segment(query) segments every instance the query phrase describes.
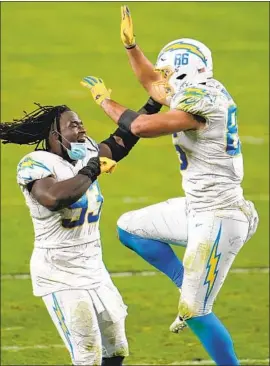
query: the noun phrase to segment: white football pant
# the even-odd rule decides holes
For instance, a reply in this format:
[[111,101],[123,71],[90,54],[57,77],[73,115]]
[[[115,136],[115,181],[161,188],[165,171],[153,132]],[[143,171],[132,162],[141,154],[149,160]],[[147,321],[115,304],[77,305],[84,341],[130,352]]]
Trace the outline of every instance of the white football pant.
[[[74,365],[101,365],[102,357],[108,358],[116,356],[128,356],[128,344],[125,333],[125,316],[115,322],[112,321],[110,316],[106,310],[99,312],[96,307],[97,299],[97,295],[95,290],[75,290],[71,289],[56,292],[43,297],[44,302],[53,321],[71,356]],[[117,301],[121,302],[118,292],[116,292]]]
[[179,306],[179,314],[184,318],[206,315],[211,312],[214,301],[220,289],[237,254],[243,246],[256,231],[258,223],[258,215],[251,201],[242,201],[225,209],[202,212],[187,211],[185,198],[175,198],[145,208],[123,214],[118,221],[118,227],[130,233],[145,238],[159,240],[166,243],[187,246],[183,260],[184,270],[184,275]]

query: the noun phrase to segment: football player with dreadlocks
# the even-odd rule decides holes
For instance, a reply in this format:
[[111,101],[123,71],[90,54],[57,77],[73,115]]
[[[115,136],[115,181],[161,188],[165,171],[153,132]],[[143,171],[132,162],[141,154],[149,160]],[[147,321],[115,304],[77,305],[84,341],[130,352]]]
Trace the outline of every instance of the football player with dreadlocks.
[[[102,365],[113,366],[122,365],[124,357],[128,355],[128,345],[125,333],[126,308],[103,263],[99,227],[99,222],[103,199],[97,179],[101,173],[113,171],[117,162],[126,156],[140,138],[120,128],[98,145],[93,139],[87,136],[82,122],[76,113],[65,105],[53,106],[44,106],[38,105],[38,109],[13,122],[0,124],[0,138],[5,143],[36,145],[35,151],[28,154],[20,161],[17,170],[17,181],[20,186],[33,221],[35,236],[35,242],[30,264],[30,269],[34,295],[42,298],[52,319],[69,351],[74,365]],[[161,105],[150,99],[138,113],[157,113]],[[107,95],[99,97],[100,104]]]
[[[173,41],[166,45],[159,54],[155,68],[136,44],[133,29],[132,21],[128,7],[122,7],[121,38],[126,50],[130,64],[137,78],[150,95],[158,102],[169,107],[169,111],[151,116],[141,115],[107,98],[100,104],[103,109],[120,127],[138,136],[148,138],[172,134],[174,145],[179,156],[185,197],[177,198],[122,215],[118,221],[118,230],[120,241],[169,277],[180,290],[179,314],[169,329],[177,334],[187,324],[197,337],[217,365],[239,365],[230,333],[212,311],[213,304],[236,256],[242,247],[257,230],[258,216],[253,203],[244,199],[241,183],[243,176],[243,162],[237,124],[237,107],[234,101],[223,85],[213,78],[211,51],[202,43],[192,39],[184,38]],[[83,82],[94,94],[98,87],[100,95],[107,90],[101,79],[86,77]],[[183,264],[174,253],[170,244],[186,246]]]

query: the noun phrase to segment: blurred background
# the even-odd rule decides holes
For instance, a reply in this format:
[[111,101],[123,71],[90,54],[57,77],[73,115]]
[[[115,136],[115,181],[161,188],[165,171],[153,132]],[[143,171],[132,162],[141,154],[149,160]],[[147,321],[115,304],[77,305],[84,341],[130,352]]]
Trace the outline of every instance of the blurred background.
[[[269,68],[269,2],[129,2],[137,41],[153,64],[161,48],[168,42],[181,37],[195,38],[203,42],[212,50],[215,77],[225,85],[239,106],[239,129],[244,157],[245,173],[243,185],[246,198],[253,200],[259,213],[260,223],[257,233],[246,245],[237,258],[215,306],[215,311],[225,323],[233,337],[238,355],[244,364],[268,364],[269,284],[268,268],[269,202],[269,129]],[[100,142],[115,129],[114,124],[92,100],[90,93],[78,83],[84,76],[91,75],[101,77],[112,91],[112,98],[124,105],[134,109],[140,108],[148,97],[136,80],[129,65],[120,38],[120,3],[62,2],[1,2],[1,121],[11,121],[34,109],[33,102],[52,105],[66,104],[80,115],[91,137]],[[209,358],[191,332],[187,330],[178,336],[169,333],[168,328],[177,313],[178,291],[164,275],[146,276],[138,275],[125,277],[119,272],[134,271],[153,271],[152,267],[118,242],[116,235],[116,221],[122,213],[171,198],[183,195],[178,160],[171,142],[171,136],[161,138],[141,141],[127,159],[120,163],[113,176],[101,176],[100,183],[105,200],[101,220],[101,233],[103,244],[104,260],[110,272],[119,274],[114,280],[129,308],[127,331],[130,347],[130,355],[125,364],[192,364]],[[40,299],[33,297],[29,273],[29,262],[33,245],[32,223],[22,195],[16,183],[16,168],[20,159],[33,148],[27,146],[1,145],[1,267],[2,281],[1,364],[53,365],[70,364],[69,356]],[[176,248],[177,253],[182,257],[183,250]]]

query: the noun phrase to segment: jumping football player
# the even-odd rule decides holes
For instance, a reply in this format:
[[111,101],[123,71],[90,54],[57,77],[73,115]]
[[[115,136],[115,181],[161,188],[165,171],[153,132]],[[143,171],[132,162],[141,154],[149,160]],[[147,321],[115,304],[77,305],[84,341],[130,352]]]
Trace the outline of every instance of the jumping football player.
[[[17,169],[17,179],[30,211],[35,231],[35,242],[30,264],[30,269],[34,295],[42,298],[53,321],[69,352],[74,365],[94,365],[113,366],[122,365],[124,357],[128,355],[128,345],[125,332],[126,307],[103,262],[99,226],[99,222],[103,199],[97,179],[101,173],[112,171],[117,162],[126,156],[139,139],[131,133],[118,128],[110,137],[97,145],[93,139],[87,136],[82,122],[76,113],[64,105],[54,106],[39,106],[36,110],[13,122],[0,124],[0,137],[3,143],[26,144],[36,144],[35,150],[22,158]],[[138,113],[156,113],[162,106],[150,100]]]
[[[239,365],[230,333],[212,311],[213,303],[238,252],[256,231],[258,220],[258,216],[253,203],[244,199],[241,184],[243,177],[243,162],[237,124],[237,107],[234,101],[223,85],[213,78],[211,51],[200,42],[188,38],[178,39],[167,44],[159,53],[155,68],[136,44],[129,9],[122,6],[121,38],[126,49],[129,61],[136,76],[151,97],[158,102],[169,107],[170,111],[153,116],[141,115],[106,97],[100,105],[104,111],[122,128],[140,137],[148,138],[171,134],[179,159],[185,197],[173,199],[122,215],[118,221],[118,230],[120,241],[169,277],[180,290],[179,313],[170,330],[177,333],[187,324],[199,339],[206,350],[217,365]],[[101,95],[106,94],[107,90],[102,80],[93,77],[84,79],[84,85],[89,87],[93,94],[98,87]],[[182,265],[169,244],[184,245],[186,249]],[[165,167],[161,165],[161,172],[165,173]]]

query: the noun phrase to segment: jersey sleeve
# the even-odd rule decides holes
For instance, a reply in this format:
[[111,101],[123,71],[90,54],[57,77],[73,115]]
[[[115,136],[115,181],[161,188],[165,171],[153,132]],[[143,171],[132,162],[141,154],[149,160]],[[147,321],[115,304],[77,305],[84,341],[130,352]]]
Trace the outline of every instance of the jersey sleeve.
[[171,102],[171,109],[181,110],[182,111],[201,116],[207,119],[213,114],[214,114],[216,110],[216,106],[215,102],[216,100],[216,96],[209,93],[206,89],[195,87],[189,87],[178,93],[176,93]]
[[28,184],[36,180],[37,180],[50,176],[54,175],[52,169],[49,164],[37,155],[36,157],[34,153],[28,155],[21,160],[18,165],[17,170],[17,183],[20,185],[26,186]]

